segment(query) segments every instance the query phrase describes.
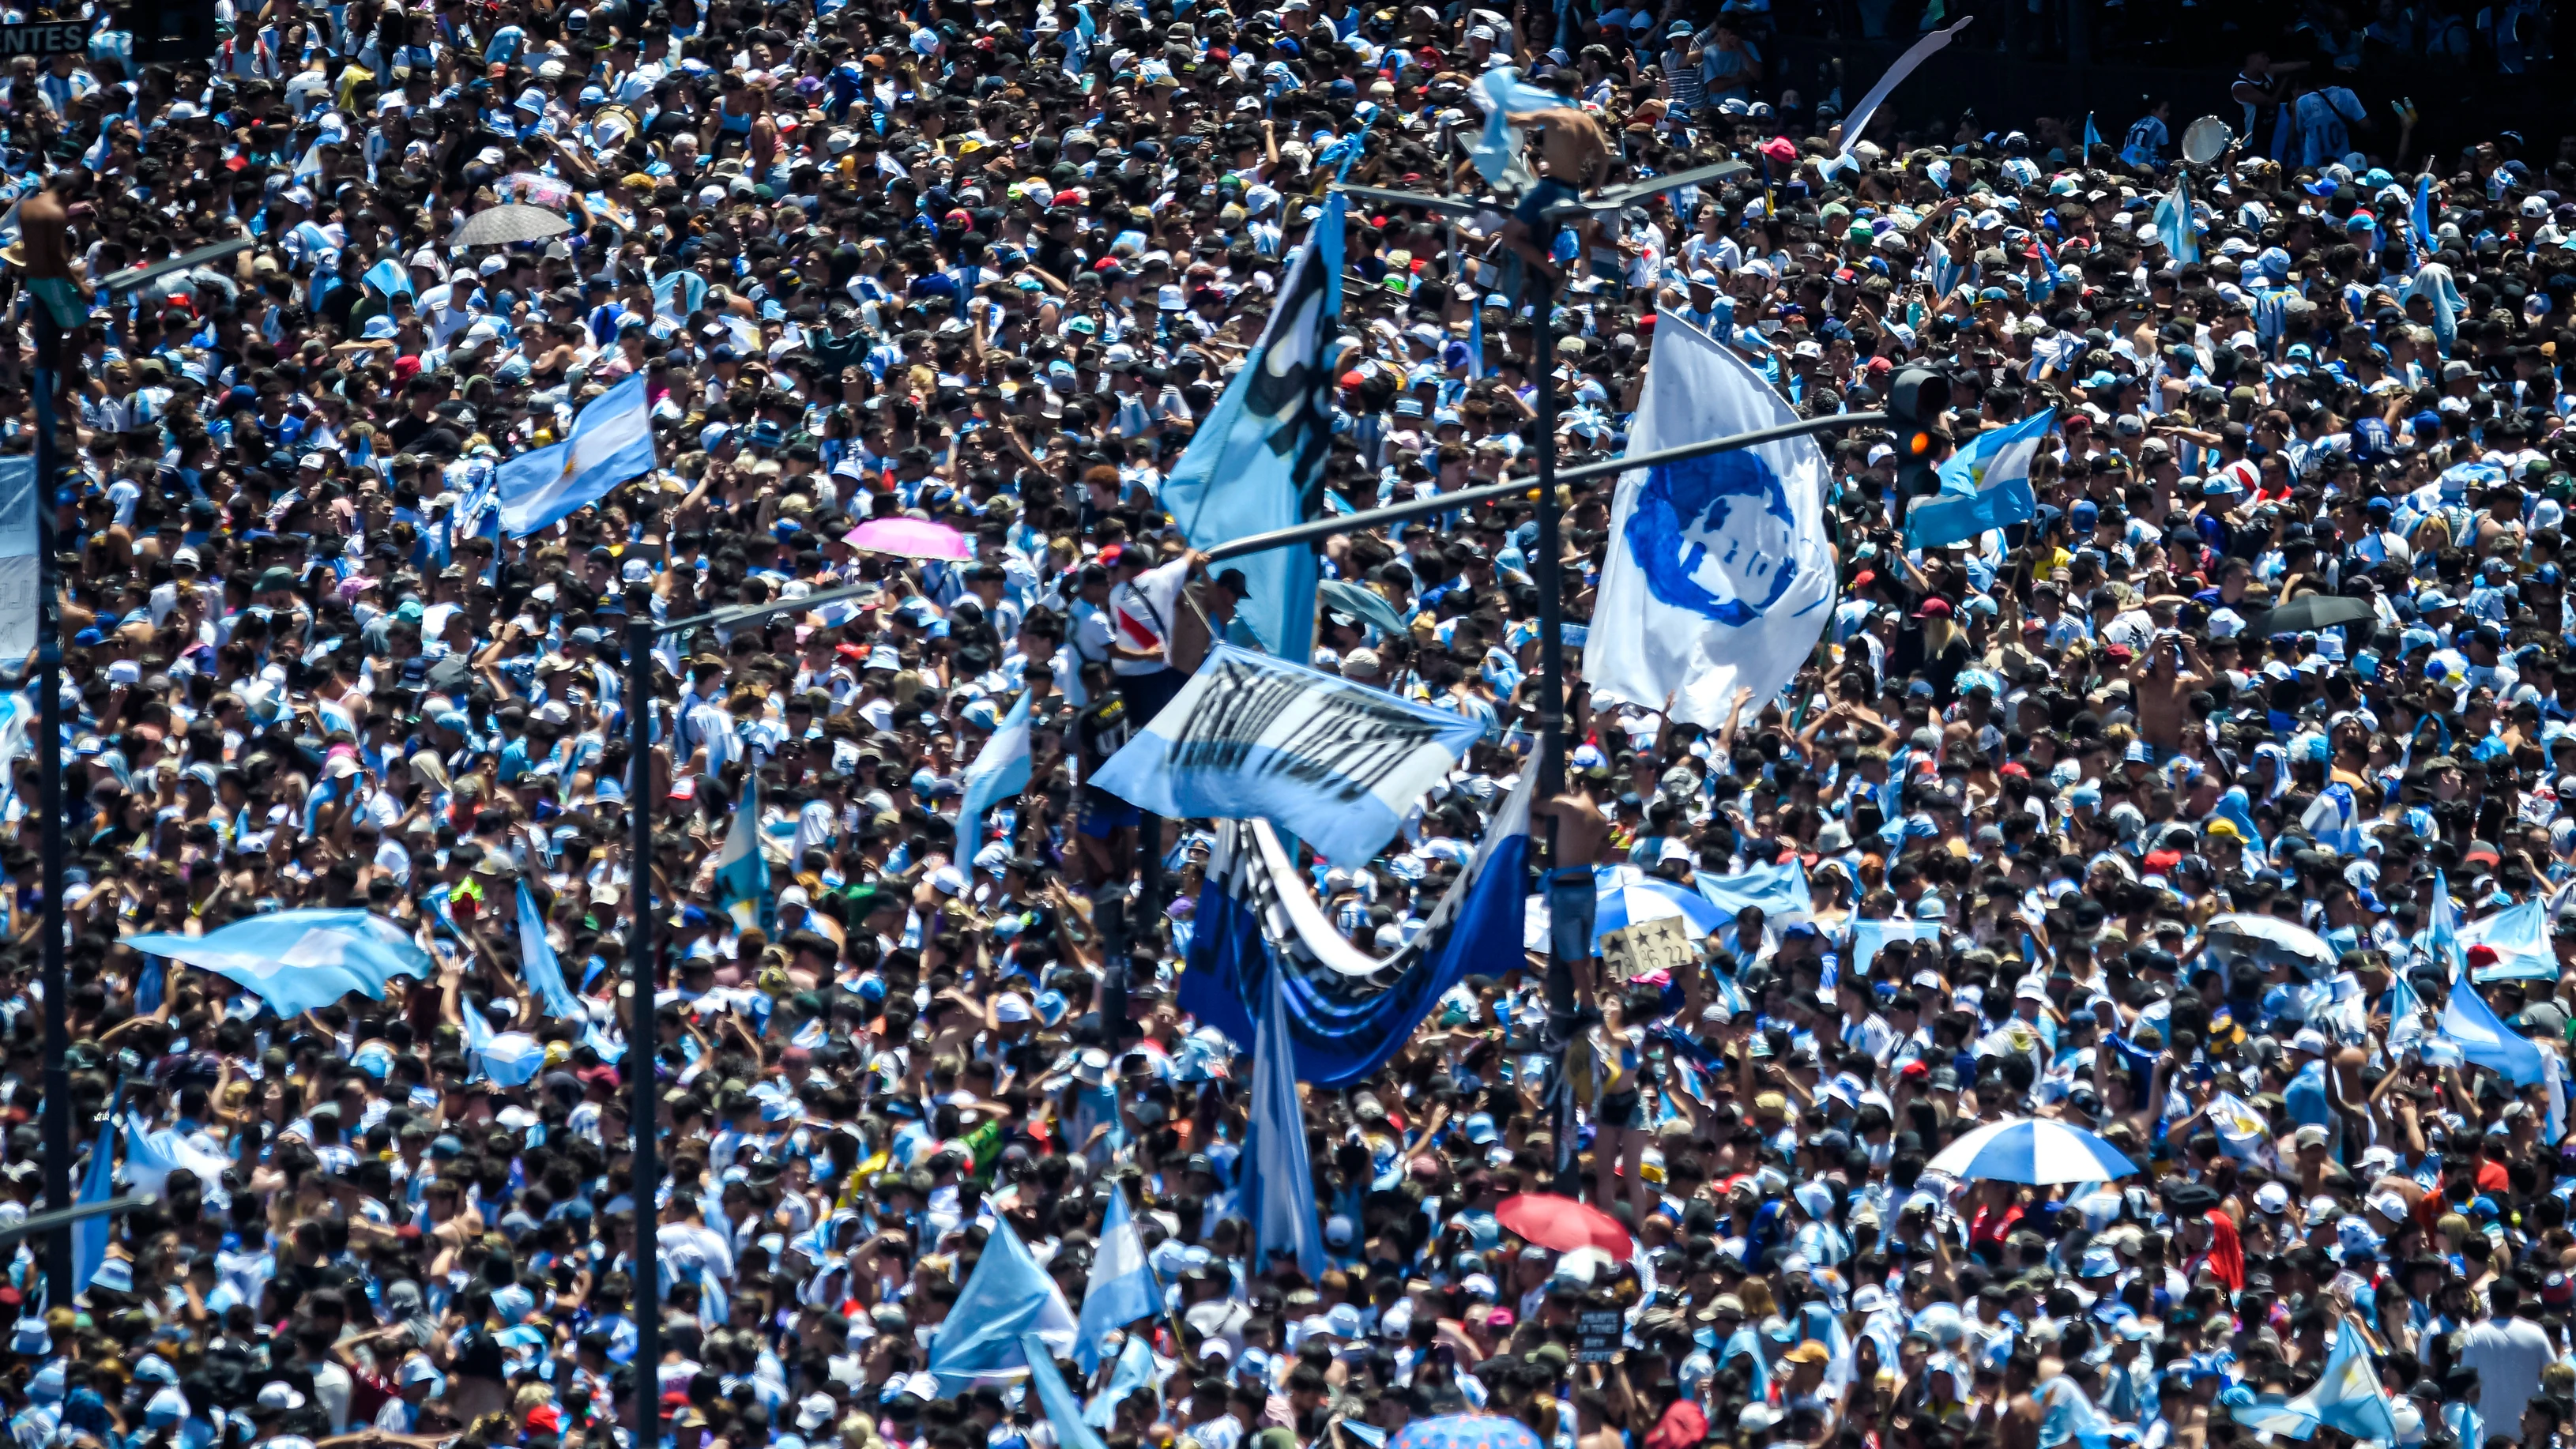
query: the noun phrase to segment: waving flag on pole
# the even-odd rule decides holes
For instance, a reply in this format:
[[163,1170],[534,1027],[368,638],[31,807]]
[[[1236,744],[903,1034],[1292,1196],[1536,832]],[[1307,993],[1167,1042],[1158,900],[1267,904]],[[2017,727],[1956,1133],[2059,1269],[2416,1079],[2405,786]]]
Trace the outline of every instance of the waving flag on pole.
[[1030,778],[1031,762],[1030,690],[1023,692],[964,773],[957,821],[956,854],[961,861],[971,861],[982,842],[982,817],[997,803],[1027,789]]
[[524,877],[517,883],[516,914],[523,978],[544,1004],[549,1015],[568,1021],[587,1020],[586,1013],[563,977],[558,957],[547,937],[545,923]]
[[[1670,712],[1675,723],[1722,725],[1737,687],[1749,687],[1757,707],[1779,693],[1808,659],[1830,613],[1836,582],[1821,512],[1828,469],[1815,440],[1804,437],[1626,472],[1617,487],[1610,542],[1583,658],[1583,674],[1603,697]],[[1635,454],[1796,422],[1796,415],[1760,375],[1705,333],[1665,313],[1628,447]]]
[[617,486],[654,469],[657,460],[642,372],[630,375],[582,408],[566,441],[511,458],[496,470],[502,527],[513,537],[522,537],[549,526],[609,493]]
[[1046,1419],[1054,1429],[1061,1449],[1106,1449],[1105,1441],[1083,1421],[1083,1408],[1062,1376],[1045,1341],[1036,1333],[1021,1334],[1021,1349],[1029,1365],[1032,1385]]
[[1252,1263],[1265,1270],[1273,1253],[1286,1253],[1310,1280],[1318,1280],[1328,1266],[1317,1211],[1307,1139],[1297,1087],[1290,1032],[1278,970],[1274,967],[1267,982],[1265,1008],[1256,1039],[1249,1138],[1242,1156],[1244,1178],[1241,1201],[1251,1210],[1255,1248]]
[[2433,894],[2428,923],[2429,943],[2436,957],[2447,973],[2456,975],[2462,970],[2463,952],[2459,939],[2462,926],[2459,908],[2448,889],[2446,872],[2437,868],[2433,878]]
[[757,924],[767,930],[771,916],[768,866],[758,844],[760,835],[757,773],[746,772],[742,793],[717,858],[716,879],[719,899],[744,929]]
[[[1261,338],[1230,380],[1162,486],[1159,498],[1193,548],[1201,549],[1321,517],[1324,473],[1332,434],[1335,344],[1341,307],[1346,198],[1332,194],[1287,269]],[[1237,612],[1266,650],[1281,658],[1303,663],[1311,656],[1318,566],[1311,546],[1273,548],[1233,561],[1250,590]]]
[[2331,848],[2344,857],[2359,857],[2367,846],[2359,806],[2349,784],[2333,783],[2320,792],[2302,818],[2301,824],[2316,840],[2319,845]]
[[1080,1334],[1074,1348],[1074,1359],[1087,1375],[1098,1368],[1102,1344],[1108,1333],[1162,1312],[1163,1295],[1147,1259],[1144,1242],[1123,1189],[1113,1188],[1086,1284],[1079,1319]]
[[130,1116],[122,1125],[126,1151],[126,1169],[130,1187],[137,1192],[162,1193],[172,1172],[185,1169],[209,1185],[220,1183],[225,1172],[234,1164],[221,1154],[201,1148],[175,1127],[144,1134]]
[[1117,1406],[1136,1392],[1155,1389],[1159,1370],[1151,1344],[1143,1334],[1130,1334],[1115,1361],[1109,1383],[1090,1400],[1083,1410],[1082,1421],[1094,1429],[1106,1429],[1115,1423]]
[[2197,262],[2200,258],[2193,209],[2186,179],[2178,170],[2173,190],[2157,204],[2152,219],[2154,233],[2163,240],[2176,266]]
[[2555,981],[2560,970],[2548,931],[2547,905],[2537,897],[2470,923],[2457,933],[2461,949],[2482,944],[2497,952],[2497,962],[2474,971],[2474,979],[2481,984],[2506,979],[2534,979]]
[[2422,1022],[2424,1004],[2404,976],[2392,973],[2390,986],[2384,999],[2389,1022],[2385,1048],[2392,1059],[2425,1037],[2426,1030]]
[[[112,1094],[110,1109],[99,1130],[76,1200],[80,1204],[104,1203],[113,1197],[114,1155],[125,1083],[121,1075]],[[72,1229],[75,1253],[73,1282],[84,1288],[90,1283],[105,1260],[113,1228],[113,1218],[103,1214],[77,1222]]]
[[282,1020],[335,1001],[352,992],[380,1000],[390,979],[398,975],[425,978],[434,975],[434,964],[408,931],[363,909],[313,909],[249,917],[202,936],[148,933],[127,938],[124,943],[147,955],[160,956],[221,975],[259,996]]
[[1857,170],[1859,165],[1852,157],[1853,149],[1862,138],[1875,112],[1894,89],[1931,56],[1947,46],[1974,18],[1968,15],[1949,27],[1926,34],[1891,66],[1850,112],[1843,124],[1838,157],[1825,168],[1828,174],[1845,167]]
[[2410,213],[2410,226],[2417,244],[2428,252],[2432,249],[2434,231],[2430,201],[2434,179],[2430,173],[2419,174]]
[[2545,1081],[2544,1053],[2538,1045],[2513,1030],[2499,1018],[2464,975],[2454,979],[2440,1023],[2442,1033],[2456,1044],[2465,1061],[2497,1072],[2520,1086]]
[[2352,1437],[2394,1444],[2399,1436],[2392,1409],[2360,1331],[2351,1319],[2335,1325],[2335,1339],[2318,1381],[2307,1392],[2288,1400],[2288,1406]]
[[2011,427],[1983,432],[1939,468],[1940,491],[1937,497],[1916,502],[1905,514],[1909,544],[1920,549],[1971,540],[1984,532],[2028,520],[2036,513],[2036,497],[2029,480],[2032,462],[2055,426],[2055,409],[2048,409]]
[[981,1377],[1015,1372],[1031,1367],[1022,1336],[1034,1337],[1050,1354],[1070,1351],[1079,1336],[1075,1319],[1056,1284],[1040,1267],[1006,1219],[997,1218],[975,1267],[932,1341],[928,1369],[949,1393],[964,1389]]
[[2101,147],[2105,144],[2096,127],[2094,112],[2088,112],[2085,121],[2082,140],[2086,161],[2090,161],[2090,153],[2094,148]]

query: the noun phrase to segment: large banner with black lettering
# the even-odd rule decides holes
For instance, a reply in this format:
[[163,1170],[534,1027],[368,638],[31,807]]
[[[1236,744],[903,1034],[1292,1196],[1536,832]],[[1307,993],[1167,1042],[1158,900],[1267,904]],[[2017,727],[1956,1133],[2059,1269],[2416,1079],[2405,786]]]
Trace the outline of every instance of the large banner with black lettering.
[[1220,644],[1177,696],[1115,754],[1091,783],[1142,808],[1170,818],[1264,819],[1294,834],[1336,865],[1362,866],[1388,843],[1410,804],[1443,777],[1482,732],[1481,723],[1322,672]]

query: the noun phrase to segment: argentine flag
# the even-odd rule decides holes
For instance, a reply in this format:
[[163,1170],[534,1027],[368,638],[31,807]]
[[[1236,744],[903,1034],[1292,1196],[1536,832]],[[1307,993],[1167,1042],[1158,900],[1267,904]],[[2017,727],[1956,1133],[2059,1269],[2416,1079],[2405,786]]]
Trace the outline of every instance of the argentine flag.
[[766,926],[770,911],[768,867],[759,847],[757,774],[746,773],[743,791],[718,857],[716,877],[719,898],[740,927]]
[[2173,190],[2157,204],[2152,217],[2153,234],[2164,242],[2177,268],[2200,260],[2192,203],[2186,179],[2178,172]]
[[2310,1390],[2290,1400],[2288,1406],[2316,1419],[2318,1423],[2359,1439],[2373,1439],[2393,1445],[2398,1437],[2393,1410],[2357,1327],[2350,1320],[2336,1325],[2334,1344],[2318,1381]]
[[981,819],[1000,800],[1008,799],[1027,788],[1031,770],[1030,692],[1024,690],[964,774],[957,823],[956,854],[962,862],[970,862],[982,843]]
[[2543,1049],[2505,1024],[2463,975],[2454,979],[2440,1023],[2442,1034],[2455,1043],[2465,1061],[2495,1071],[2522,1087],[2546,1080]]
[[[83,1205],[107,1202],[113,1197],[114,1153],[122,1111],[123,1081],[119,1081],[112,1097],[110,1111],[102,1123],[83,1176],[76,1201]],[[103,1214],[80,1221],[72,1227],[75,1255],[73,1282],[85,1289],[105,1261],[113,1230],[112,1217]]]
[[1319,1279],[1328,1266],[1316,1205],[1280,967],[1274,960],[1264,987],[1265,1007],[1255,1043],[1250,1131],[1243,1158],[1243,1200],[1253,1216],[1256,1271],[1265,1271],[1272,1253],[1285,1253],[1309,1279]]
[[532,1079],[544,1063],[544,1046],[533,1037],[523,1032],[496,1033],[479,1007],[469,1006],[461,1012],[461,1031],[469,1058],[496,1086],[517,1087]]
[[1075,1343],[1075,1360],[1087,1376],[1099,1367],[1101,1343],[1108,1333],[1159,1313],[1164,1299],[1147,1259],[1144,1243],[1123,1189],[1112,1188],[1100,1239],[1091,1264],[1079,1317],[1080,1334]]
[[566,1021],[587,1019],[580,1002],[565,982],[557,955],[547,936],[544,920],[524,879],[517,884],[516,915],[523,979],[545,1005],[549,1014]]
[[199,937],[153,932],[128,938],[124,943],[149,956],[159,956],[221,975],[258,996],[282,1021],[335,1002],[351,992],[380,1001],[393,975],[426,979],[435,976],[434,964],[408,931],[388,919],[357,909],[306,909],[249,917]]
[[362,280],[387,298],[399,295],[409,297],[414,295],[414,288],[407,269],[395,258],[389,256],[378,261],[364,274]]
[[496,472],[501,523],[510,536],[523,537],[547,527],[605,495],[620,484],[652,471],[657,461],[643,374],[629,376],[581,409],[568,440],[509,459]]
[[2032,462],[2056,425],[2052,408],[2008,428],[1985,432],[1939,468],[1940,490],[1935,497],[1912,504],[1906,515],[1908,543],[1917,549],[1970,541],[1985,532],[2028,520],[2036,513],[2036,498],[2029,481]]
[[2302,818],[2301,825],[2320,845],[2333,849],[2341,856],[2358,857],[2364,853],[2365,839],[2358,804],[2349,785],[2335,782],[2320,792]]
[[[36,647],[38,629],[39,517],[35,467],[31,454],[0,460],[0,656],[19,660]],[[12,720],[10,725],[23,745],[24,721]]]

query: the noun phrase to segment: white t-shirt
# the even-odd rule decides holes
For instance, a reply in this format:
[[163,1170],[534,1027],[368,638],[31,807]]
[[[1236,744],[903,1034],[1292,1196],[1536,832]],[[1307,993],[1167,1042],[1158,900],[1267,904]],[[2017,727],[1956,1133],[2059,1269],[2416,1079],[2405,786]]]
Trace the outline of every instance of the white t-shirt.
[[2500,1322],[2490,1318],[2463,1333],[2459,1361],[2477,1370],[2479,1377],[2478,1412],[2489,1436],[2520,1441],[2523,1410],[2537,1390],[2540,1372],[2556,1357],[2547,1336],[2538,1325],[2518,1318]]

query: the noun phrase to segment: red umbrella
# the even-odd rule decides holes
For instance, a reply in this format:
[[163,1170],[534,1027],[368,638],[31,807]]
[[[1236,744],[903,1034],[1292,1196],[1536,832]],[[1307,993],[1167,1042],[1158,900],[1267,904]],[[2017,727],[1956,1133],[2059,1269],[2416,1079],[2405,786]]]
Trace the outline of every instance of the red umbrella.
[[1617,1260],[1626,1261],[1633,1252],[1630,1234],[1617,1220],[1606,1213],[1571,1199],[1550,1194],[1524,1193],[1502,1200],[1495,1212],[1500,1225],[1525,1240],[1561,1253],[1588,1246],[1598,1248]]

